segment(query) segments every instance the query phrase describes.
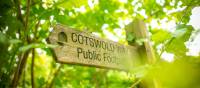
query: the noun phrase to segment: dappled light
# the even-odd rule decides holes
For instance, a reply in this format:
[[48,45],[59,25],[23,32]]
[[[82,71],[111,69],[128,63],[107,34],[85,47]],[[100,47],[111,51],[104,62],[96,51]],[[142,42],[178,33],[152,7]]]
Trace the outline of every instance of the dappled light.
[[199,0],[1,0],[0,3],[0,59],[0,88],[200,88],[200,23],[200,5]]

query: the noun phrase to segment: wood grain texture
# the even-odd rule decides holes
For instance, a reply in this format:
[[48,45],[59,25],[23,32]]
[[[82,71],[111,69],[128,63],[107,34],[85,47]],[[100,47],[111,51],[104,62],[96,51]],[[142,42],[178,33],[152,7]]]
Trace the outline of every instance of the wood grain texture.
[[84,65],[91,66],[117,69],[128,70],[134,67],[138,60],[138,56],[137,47],[131,46],[126,46],[106,39],[100,38],[89,33],[78,31],[74,29],[61,25],[56,25],[51,33],[49,37],[49,40],[51,44],[57,45],[57,47],[53,48],[55,54],[58,62],[72,64]]
[[[134,35],[136,38],[137,39],[145,39],[147,40],[143,42],[143,45],[139,45],[139,44],[132,42],[134,43],[130,43],[130,45],[138,46],[138,52],[142,63],[141,64],[141,65],[148,64],[155,64],[156,60],[153,48],[150,42],[150,40],[146,26],[143,20],[135,18],[133,22],[126,26],[126,33],[130,33]],[[154,79],[149,79],[144,77],[140,83],[138,84],[138,88],[160,88],[158,84],[159,84],[157,80],[158,79],[152,78]],[[135,86],[134,84],[133,86]]]
[[141,58],[146,59],[144,62],[144,63],[149,62],[147,63],[151,64],[155,63],[156,60],[153,48],[150,42],[150,37],[149,37],[147,29],[145,24],[142,20],[138,19],[135,19],[133,22],[126,26],[126,33],[132,33],[136,38],[137,39],[146,39],[146,42],[145,40],[143,46],[139,45],[135,43],[130,44],[130,45],[137,46],[139,51],[140,57],[143,57]]

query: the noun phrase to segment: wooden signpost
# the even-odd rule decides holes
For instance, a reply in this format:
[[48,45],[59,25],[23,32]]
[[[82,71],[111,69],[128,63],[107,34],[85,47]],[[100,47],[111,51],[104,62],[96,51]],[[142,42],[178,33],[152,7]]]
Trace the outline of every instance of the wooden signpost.
[[91,66],[109,68],[128,70],[132,68],[137,63],[138,57],[137,47],[127,45],[123,45],[106,39],[100,38],[89,33],[78,31],[77,30],[60,25],[56,25],[54,28],[53,32],[49,35],[49,40],[51,44],[57,45],[57,47],[53,48],[56,58],[57,61],[62,63],[77,64]]
[[[62,63],[75,64],[91,66],[107,68],[110,68],[124,70],[130,70],[134,67],[139,66],[146,64],[154,64],[156,60],[155,57],[153,49],[150,43],[150,39],[149,39],[145,24],[142,20],[138,19],[134,19],[134,21],[125,27],[127,33],[132,34],[137,38],[135,39],[145,39],[148,41],[144,41],[142,45],[138,45],[137,43],[133,42],[129,42],[129,45],[124,45],[105,39],[97,37],[89,33],[78,31],[74,29],[64,26],[60,25],[56,25],[54,28],[53,32],[50,34],[49,38],[49,42],[52,44],[57,45],[57,47],[53,48],[54,53],[57,61]],[[142,88],[159,88],[159,86],[156,79],[155,78],[151,80],[145,79],[144,80],[140,82],[139,86]],[[133,88],[136,85],[132,85]]]

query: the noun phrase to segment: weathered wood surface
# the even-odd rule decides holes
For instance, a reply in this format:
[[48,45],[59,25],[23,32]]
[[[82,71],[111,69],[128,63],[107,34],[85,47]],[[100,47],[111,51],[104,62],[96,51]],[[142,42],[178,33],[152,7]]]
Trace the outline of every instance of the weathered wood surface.
[[146,59],[144,62],[144,63],[149,62],[147,63],[151,64],[155,63],[156,60],[153,48],[150,42],[149,36],[147,30],[145,23],[141,20],[137,19],[136,18],[133,22],[126,26],[126,33],[130,33],[134,35],[136,38],[137,39],[146,39],[146,41],[144,41],[143,46],[135,44],[135,43],[129,45],[137,46],[139,51],[138,51],[140,55],[140,59]]
[[[147,29],[145,23],[144,24],[143,20],[139,19],[134,19],[134,21],[128,25],[126,27],[126,33],[132,33],[136,38],[137,39],[146,39],[146,41],[144,41],[143,45],[138,45],[135,43],[129,44],[131,45],[138,46],[138,51],[140,58],[142,61],[141,65],[148,64],[146,63],[150,64],[154,64],[156,61],[156,60],[153,48],[150,42],[150,41]],[[144,78],[139,84],[139,88],[162,88],[157,84],[159,84],[157,80],[154,77],[152,80],[147,78]],[[136,85],[131,86],[133,87]]]
[[63,63],[76,64],[92,66],[99,67],[112,68],[117,69],[128,70],[134,67],[134,64],[136,64],[138,60],[138,56],[137,47],[130,46],[126,46],[112,41],[110,40],[100,38],[89,33],[78,31],[74,29],[64,26],[60,25],[56,25],[54,28],[53,32],[50,34],[49,39],[50,43],[58,46],[52,49],[54,50],[56,56],[56,60],[59,62]]

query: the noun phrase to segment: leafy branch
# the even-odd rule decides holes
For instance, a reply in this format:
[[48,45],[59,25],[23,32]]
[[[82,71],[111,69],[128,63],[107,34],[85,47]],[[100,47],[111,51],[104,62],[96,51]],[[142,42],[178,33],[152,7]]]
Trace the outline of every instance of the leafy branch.
[[[169,46],[173,41],[176,37],[172,37],[168,40],[170,41],[168,41],[163,45],[161,49],[161,53],[159,54],[159,58],[161,58],[161,56],[164,52],[166,48],[167,49]],[[188,12],[189,10],[190,12],[189,8],[193,6],[192,5],[193,1],[191,0],[187,7],[186,8],[183,15],[181,16],[180,20],[177,25],[180,25],[183,20],[183,19],[186,15]]]

